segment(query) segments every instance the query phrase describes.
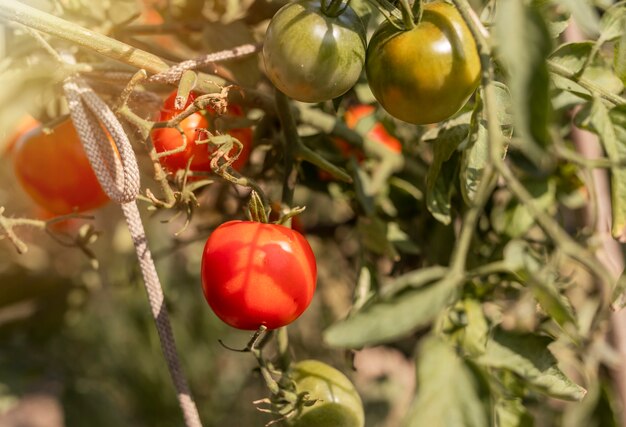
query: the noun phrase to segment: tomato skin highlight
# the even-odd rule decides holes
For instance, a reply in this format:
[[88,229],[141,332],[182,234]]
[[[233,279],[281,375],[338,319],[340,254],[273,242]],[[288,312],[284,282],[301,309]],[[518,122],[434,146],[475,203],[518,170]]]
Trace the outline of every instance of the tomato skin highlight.
[[107,203],[109,199],[101,187],[91,166],[72,122],[68,119],[53,129],[51,134],[43,133],[41,127],[33,129],[22,136],[16,143],[12,151],[12,157],[15,174],[26,193],[41,207],[53,214],[60,215],[97,209]]
[[376,30],[369,43],[365,68],[370,87],[375,97],[389,114],[403,121],[415,124],[429,124],[448,119],[462,108],[478,86],[480,79],[480,59],[472,35],[455,6],[439,1],[424,4],[423,20],[412,30],[400,31],[386,21]]
[[350,5],[338,17],[331,17],[324,14],[319,0],[303,0],[289,3],[281,8],[273,17],[266,32],[263,50],[263,55],[267,76],[278,89],[293,99],[304,102],[320,102],[339,97],[349,90],[356,83],[364,66],[366,47],[364,26]]
[[[208,135],[200,129],[214,130],[206,116],[200,112],[196,112],[183,120],[179,125],[183,130],[187,140],[187,145],[183,151],[159,158],[161,164],[167,171],[174,173],[178,170],[186,168],[189,159],[193,156],[190,167],[190,171],[201,172],[211,172],[210,155],[216,148],[208,143],[197,144],[197,141],[206,139]],[[158,128],[153,130],[151,134],[153,145],[158,153],[170,151],[182,146],[184,141],[179,131],[174,128]],[[227,133],[237,139],[243,144],[243,148],[239,156],[232,166],[235,170],[241,170],[248,160],[252,146],[252,128],[242,128],[240,129],[231,129]],[[156,117],[157,121],[167,121],[179,114],[193,102],[197,96],[195,93],[190,93],[188,100],[184,108],[179,110],[175,108],[176,91],[173,91],[165,101],[163,107]],[[243,117],[244,113],[241,107],[233,104],[229,104],[228,113],[234,116]],[[210,119],[216,114],[213,110],[207,109],[206,113]]]
[[203,289],[206,300],[217,316],[226,323],[238,329],[255,330],[263,325],[270,329],[275,329],[290,323],[302,314],[311,302],[316,287],[317,271],[314,253],[306,240],[300,233],[280,225],[237,220],[224,223],[214,230],[207,241],[203,252],[201,273]]
[[296,393],[307,392],[310,400],[318,400],[311,406],[303,408],[302,412],[289,424],[293,427],[364,427],[364,412],[362,402],[360,397],[350,380],[341,372],[333,367],[317,360],[304,360],[293,365],[291,375],[296,385]]

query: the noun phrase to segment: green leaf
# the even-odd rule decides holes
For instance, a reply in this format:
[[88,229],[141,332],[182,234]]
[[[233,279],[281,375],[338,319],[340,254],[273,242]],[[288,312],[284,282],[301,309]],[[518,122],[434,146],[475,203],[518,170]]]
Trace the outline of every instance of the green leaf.
[[369,250],[377,254],[387,256],[394,260],[398,260],[400,257],[393,245],[388,238],[389,232],[387,223],[381,219],[376,217],[361,217],[358,218],[357,225],[357,231],[364,246]]
[[567,43],[560,46],[550,55],[550,59],[554,62],[566,68],[573,73],[577,73],[581,70],[585,63],[593,48],[594,43],[590,41],[585,41],[583,42],[579,42]]
[[566,377],[558,367],[556,359],[548,349],[548,345],[553,341],[548,337],[531,334],[523,334],[497,329],[492,337],[488,342],[485,354],[477,358],[477,363],[485,367],[505,370],[515,373],[531,386],[539,391],[556,398],[567,400],[581,400],[587,391]]
[[433,144],[434,157],[429,169],[426,180],[427,190],[427,208],[437,220],[446,225],[450,224],[451,220],[451,198],[454,187],[452,178],[456,170],[456,163],[450,160],[457,147],[467,138],[469,130],[469,125],[459,125],[444,129],[439,134],[437,139]]
[[[483,103],[480,96],[478,96],[476,107],[470,125],[470,135],[467,146],[462,152],[460,176],[461,190],[465,202],[469,205],[473,203],[476,191],[480,183],[485,165],[489,162],[488,135],[486,122],[482,116],[483,107]],[[496,97],[496,106],[497,118],[505,138],[510,138],[512,134],[513,117],[511,113],[511,104],[510,93],[506,85],[499,82],[494,82],[494,90]]]
[[624,85],[617,75],[607,66],[601,65],[596,66],[588,66],[581,77],[592,82],[601,88],[611,93],[619,94],[624,90]]
[[600,27],[598,14],[588,0],[560,0],[560,3],[564,5],[571,13],[576,23],[584,32],[590,36],[596,36],[599,32]]
[[478,300],[467,298],[458,302],[450,312],[447,322],[444,326],[444,331],[450,327],[449,337],[463,349],[466,354],[472,357],[477,357],[485,352],[487,342],[490,328],[483,311],[482,305]]
[[[577,125],[598,135],[609,159],[617,163],[626,161],[626,106],[609,111],[600,100],[596,98],[579,112],[575,118]],[[626,169],[622,167],[612,167],[611,172],[612,234],[615,238],[619,238],[624,232],[626,225]]]
[[534,422],[532,417],[528,412],[519,398],[509,399],[502,398],[497,400],[495,406],[495,410],[497,425],[499,427],[534,427]]
[[528,242],[521,240],[511,240],[504,248],[504,261],[508,268],[522,281],[530,285],[534,296],[537,301],[550,317],[573,337],[577,334],[575,327],[577,323],[572,306],[566,296],[560,293],[556,283],[554,269],[537,255],[533,251]]
[[324,339],[327,344],[334,347],[356,348],[390,341],[405,336],[414,330],[430,323],[449,303],[451,298],[458,286],[458,280],[444,279],[430,285],[404,291],[393,295],[390,299],[376,301],[344,320],[334,324],[324,332]]
[[469,205],[473,204],[474,199],[482,177],[483,171],[489,160],[489,156],[488,135],[486,127],[486,123],[483,119],[478,119],[475,125],[476,129],[471,138],[471,145],[463,151],[461,161],[460,179],[461,183],[461,191],[465,202]]
[[[535,219],[525,204],[521,203],[516,199],[512,199],[508,206],[505,207],[504,212],[499,208],[495,209],[492,213],[495,228],[513,238],[519,237],[525,234],[535,223]],[[545,180],[534,180],[528,179],[523,181],[524,185],[533,198],[536,206],[542,210],[547,211],[551,213],[555,207],[556,197],[556,184],[553,179]]]
[[527,5],[521,0],[508,0],[500,4],[496,18],[495,37],[499,43],[500,58],[509,74],[508,85],[511,91],[512,107],[515,119],[515,127],[523,142],[520,144],[525,150],[526,155],[539,165],[549,160],[543,153],[543,149],[549,142],[548,124],[551,116],[551,108],[549,92],[549,75],[545,60],[552,50],[550,36],[546,23],[537,9]]
[[625,33],[626,21],[626,1],[621,1],[611,6],[603,15],[600,22],[601,33],[599,39],[603,41],[609,41],[617,39]]
[[465,363],[448,344],[437,338],[432,337],[425,340],[421,346],[417,369],[419,387],[418,392],[403,424],[406,427],[448,427],[452,426],[475,427],[483,427],[489,425],[489,417],[480,391],[480,387],[472,373]]

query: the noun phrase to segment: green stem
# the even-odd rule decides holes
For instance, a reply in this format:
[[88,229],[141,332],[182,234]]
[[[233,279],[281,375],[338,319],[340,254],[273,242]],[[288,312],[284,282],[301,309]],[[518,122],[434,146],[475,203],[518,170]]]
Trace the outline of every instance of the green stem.
[[412,10],[408,0],[400,0],[400,9],[402,13],[402,20],[404,24],[406,30],[411,30],[416,26]]
[[412,10],[414,19],[413,20],[415,24],[415,25],[419,25],[422,19],[424,10],[424,4],[423,0],[415,0]]
[[330,0],[330,4],[326,7],[322,7],[324,14],[330,17],[334,18],[340,15],[347,6],[346,0]]
[[283,133],[284,163],[284,176],[282,194],[282,203],[287,206],[291,207],[293,203],[293,198],[297,177],[297,169],[293,167],[296,160],[296,147],[302,144],[298,132],[295,120],[291,112],[291,108],[289,100],[280,90],[276,90],[275,95],[275,99],[278,116],[281,123]]

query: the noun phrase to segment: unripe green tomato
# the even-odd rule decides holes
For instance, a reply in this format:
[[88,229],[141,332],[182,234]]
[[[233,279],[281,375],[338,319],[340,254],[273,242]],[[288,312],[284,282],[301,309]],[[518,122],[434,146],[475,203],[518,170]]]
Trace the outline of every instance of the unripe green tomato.
[[352,8],[346,6],[342,13],[335,17],[326,15],[323,11],[319,0],[304,0],[286,4],[274,15],[267,29],[263,49],[263,56],[267,75],[274,85],[288,96],[296,100],[306,102],[320,102],[339,97],[349,90],[356,83],[364,66],[366,46],[364,26]]
[[308,392],[308,399],[317,401],[311,406],[305,407],[299,415],[289,423],[294,427],[364,427],[364,414],[362,402],[353,384],[343,373],[329,365],[316,360],[305,360],[295,364],[292,369],[292,377],[295,381],[297,393]]
[[478,86],[480,77],[480,60],[473,37],[455,6],[439,1],[425,4],[421,22],[412,29],[404,31],[399,30],[387,21],[381,24],[370,40],[367,52],[366,73],[371,90],[376,98],[387,112],[398,119],[415,124],[435,123],[449,118],[461,109]]

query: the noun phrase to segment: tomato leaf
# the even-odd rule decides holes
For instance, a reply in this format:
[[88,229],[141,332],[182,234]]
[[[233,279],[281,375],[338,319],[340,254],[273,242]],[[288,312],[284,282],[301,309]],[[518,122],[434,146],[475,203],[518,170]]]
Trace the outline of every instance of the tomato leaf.
[[521,376],[528,385],[552,397],[567,400],[581,400],[586,393],[584,389],[567,378],[557,366],[557,361],[547,347],[552,341],[549,337],[532,334],[523,334],[497,329],[487,344],[486,352],[476,360],[479,365],[489,368],[509,371]]
[[469,125],[459,125],[444,129],[439,134],[433,148],[434,153],[434,157],[429,169],[426,180],[427,189],[426,193],[427,199],[427,208],[437,220],[446,225],[450,224],[451,220],[451,198],[454,187],[452,178],[456,169],[456,163],[450,160],[457,147],[468,137]]
[[598,42],[615,40],[623,34],[626,23],[626,1],[621,1],[616,3],[606,10],[600,21],[600,25],[601,33]]
[[[485,165],[489,162],[489,155],[487,124],[482,114],[483,110],[483,103],[480,94],[477,98],[477,103],[470,124],[470,136],[467,140],[467,145],[462,152],[460,176],[461,191],[465,202],[469,205],[473,203],[476,191],[479,185]],[[511,113],[511,103],[509,90],[505,85],[499,82],[494,82],[494,91],[496,95],[496,109],[498,121],[502,130],[503,135],[507,140],[511,137],[513,129],[513,117]]]
[[[577,125],[598,135],[609,159],[616,163],[626,161],[626,107],[616,108],[609,111],[600,100],[596,98],[579,112],[575,118]],[[626,230],[626,170],[621,167],[613,167],[611,171],[612,235],[617,238],[623,238]]]
[[408,427],[419,427],[423,426],[434,427],[459,426],[470,427],[482,427],[490,424],[485,402],[485,396],[482,396],[481,388],[472,372],[451,346],[438,338],[430,337],[423,342],[420,349],[420,356],[417,362],[417,371],[419,390],[405,421],[404,425]]
[[548,124],[551,116],[551,107],[549,93],[549,76],[545,59],[552,50],[550,36],[546,23],[537,9],[531,6],[527,6],[520,0],[503,1],[496,16],[495,36],[499,42],[500,57],[509,74],[508,85],[510,89],[516,130],[522,140],[520,147],[531,160],[540,166],[549,160],[543,153],[543,149],[549,142]]
[[356,348],[386,342],[406,335],[417,328],[429,324],[449,302],[456,289],[456,283],[446,278],[430,285],[416,288],[410,288],[385,300],[378,300],[346,319],[335,323],[324,332],[324,339],[327,344],[334,347]]
[[562,66],[573,73],[577,73],[581,70],[585,63],[593,48],[594,43],[590,41],[585,41],[583,42],[577,42],[567,43],[560,46],[550,55],[550,59],[554,62]]
[[[482,303],[470,297],[458,302],[452,309],[449,316],[444,322],[445,323],[444,330],[449,329],[448,335],[452,339],[464,350],[465,354],[476,358],[485,352],[486,345],[490,328],[482,308]],[[457,318],[463,319],[455,324],[450,320],[452,315]]]
[[[513,238],[521,236],[528,232],[535,223],[535,218],[530,212],[525,204],[521,203],[516,199],[512,199],[507,205],[501,205],[494,208],[491,214],[493,224],[495,229]],[[554,211],[556,198],[556,184],[554,180],[541,180],[527,179],[522,182],[533,198],[536,205],[542,209],[551,213]]]
[[362,240],[361,240],[364,246],[371,251],[377,254],[386,256],[394,260],[399,260],[399,255],[394,246],[388,238],[388,224],[379,218],[375,217],[359,217],[357,224],[357,230]]

